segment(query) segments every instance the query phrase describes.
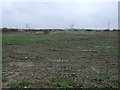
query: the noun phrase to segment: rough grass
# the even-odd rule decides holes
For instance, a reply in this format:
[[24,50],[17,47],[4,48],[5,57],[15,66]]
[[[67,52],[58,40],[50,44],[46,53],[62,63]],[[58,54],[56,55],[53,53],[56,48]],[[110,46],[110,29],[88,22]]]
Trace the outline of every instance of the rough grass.
[[23,82],[29,82],[31,83],[25,86],[28,87],[46,87],[73,88],[89,88],[93,87],[102,88],[117,88],[118,86],[118,65],[117,61],[118,53],[118,33],[116,32],[70,32],[66,31],[64,32],[52,32],[48,35],[41,34],[37,35],[35,33],[23,32],[4,33],[3,36],[2,40],[3,50],[3,61],[2,59],[3,67],[3,76],[7,78],[7,81],[3,82],[3,87],[7,87],[10,88],[12,84],[13,86],[18,85],[19,88],[18,82],[23,79],[26,80]]

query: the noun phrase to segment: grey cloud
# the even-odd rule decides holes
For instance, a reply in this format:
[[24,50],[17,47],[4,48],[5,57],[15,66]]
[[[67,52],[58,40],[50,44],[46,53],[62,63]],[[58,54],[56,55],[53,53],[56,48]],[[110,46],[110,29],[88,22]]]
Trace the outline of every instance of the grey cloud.
[[56,2],[44,2],[36,3],[38,2],[33,3],[27,2],[29,3],[26,2],[22,3],[6,3],[3,8],[3,27],[5,26],[10,27],[14,27],[25,28],[25,23],[29,23],[32,29],[33,28],[68,28],[71,23],[73,23],[75,24],[75,28],[95,28],[97,25],[98,27],[99,28],[107,28],[107,23],[110,22],[111,22],[111,28],[117,28],[117,4],[116,2],[112,3],[113,2],[94,3],[80,3]]

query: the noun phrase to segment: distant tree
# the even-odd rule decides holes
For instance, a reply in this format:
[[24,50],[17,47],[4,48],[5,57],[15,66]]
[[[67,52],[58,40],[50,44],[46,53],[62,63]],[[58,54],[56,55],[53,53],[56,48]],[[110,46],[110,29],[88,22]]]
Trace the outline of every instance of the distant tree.
[[113,31],[120,31],[120,29],[113,29]]
[[2,32],[8,32],[8,28],[4,27],[3,29],[2,27]]
[[94,31],[91,29],[87,29],[84,31]]
[[73,29],[74,28],[74,24],[70,24],[70,29]]
[[26,23],[26,29],[30,29],[30,27],[29,23]]
[[9,28],[11,29],[4,27],[6,28],[2,28],[2,32],[15,32],[19,30],[20,29]]
[[111,31],[109,29],[105,29],[104,31]]

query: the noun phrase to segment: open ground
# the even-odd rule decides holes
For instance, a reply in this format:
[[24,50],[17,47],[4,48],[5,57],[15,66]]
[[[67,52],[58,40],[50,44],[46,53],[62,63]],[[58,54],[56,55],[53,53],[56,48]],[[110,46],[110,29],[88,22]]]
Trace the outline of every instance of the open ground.
[[118,88],[118,32],[108,31],[109,32],[101,31],[98,32],[94,31],[66,31],[56,32],[58,31],[52,32],[51,30],[50,34],[45,35],[41,33],[25,32],[11,32],[3,33],[2,40],[2,46],[3,44],[2,50],[3,54],[2,59],[2,75],[3,88],[17,88],[15,87],[22,88]]

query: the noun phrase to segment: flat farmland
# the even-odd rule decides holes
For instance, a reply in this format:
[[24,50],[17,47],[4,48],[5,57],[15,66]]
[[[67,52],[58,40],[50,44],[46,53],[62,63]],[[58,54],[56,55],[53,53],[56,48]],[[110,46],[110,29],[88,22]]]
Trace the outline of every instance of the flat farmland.
[[102,31],[98,32],[92,31],[70,31],[52,32],[51,30],[50,34],[46,35],[45,35],[41,33],[23,32],[15,32],[3,33],[2,38],[2,82],[3,88],[17,88],[15,87],[22,88],[118,88],[118,32],[114,32],[110,31],[108,32]]

